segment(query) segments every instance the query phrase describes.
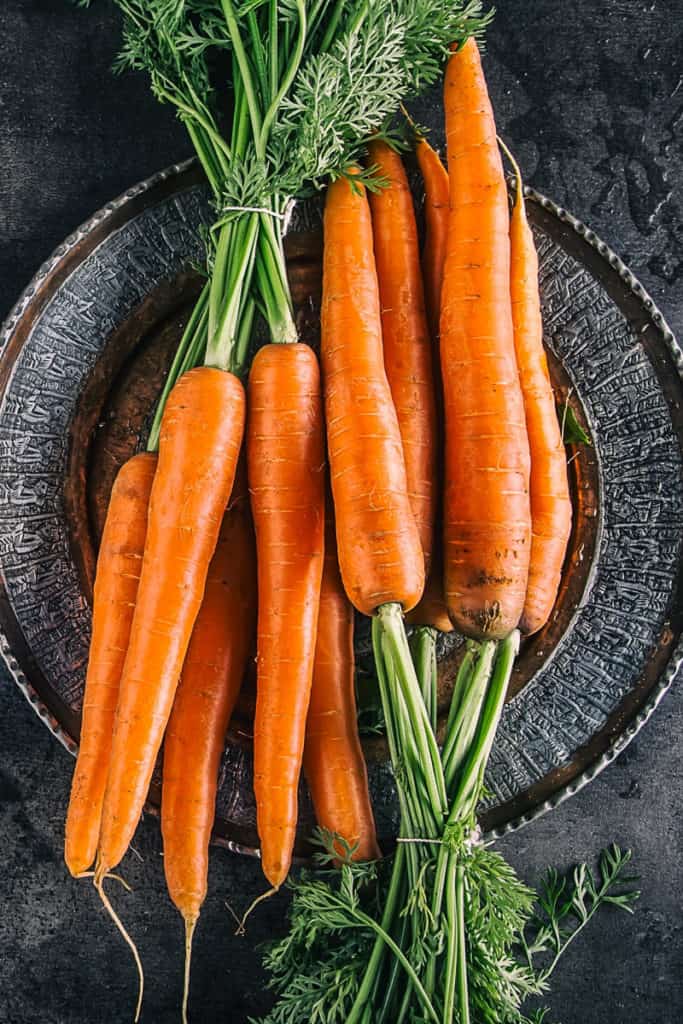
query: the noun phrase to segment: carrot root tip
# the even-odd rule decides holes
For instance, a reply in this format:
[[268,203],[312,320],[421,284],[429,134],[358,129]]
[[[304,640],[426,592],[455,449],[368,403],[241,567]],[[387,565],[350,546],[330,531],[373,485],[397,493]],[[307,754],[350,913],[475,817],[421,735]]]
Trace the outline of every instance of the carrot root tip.
[[280,886],[274,886],[269,889],[254,899],[242,917],[239,921],[238,927],[235,933],[236,936],[244,936],[246,933],[246,922],[257,906],[262,902],[276,894],[279,890]]
[[193,937],[196,926],[198,920],[197,916],[185,917],[185,953],[184,976],[183,994],[182,1011],[182,1024],[188,1024],[188,1008],[191,966]]
[[[105,878],[109,877],[106,872],[99,879],[97,869],[95,873],[94,884],[105,909],[132,952],[138,974],[138,996],[134,1020],[136,1024],[139,1020],[141,1012],[144,992],[144,973],[140,956],[136,946],[113,907],[104,890],[103,883]],[[122,884],[127,887],[126,882]]]

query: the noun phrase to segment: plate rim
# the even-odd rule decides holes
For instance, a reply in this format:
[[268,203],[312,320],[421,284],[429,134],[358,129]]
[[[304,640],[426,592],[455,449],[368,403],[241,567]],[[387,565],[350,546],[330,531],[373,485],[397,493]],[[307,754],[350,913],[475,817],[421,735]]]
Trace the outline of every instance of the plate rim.
[[[642,707],[622,732],[611,740],[610,745],[573,779],[561,786],[549,797],[529,810],[486,832],[485,839],[497,839],[517,831],[553,810],[584,788],[623,752],[648,721],[672,686],[683,661],[683,634]],[[169,166],[140,181],[97,210],[60,243],[38,269],[11,308],[0,329],[0,360],[16,329],[42,285],[68,255],[89,235],[134,200],[167,181],[198,168],[196,158],[190,158]],[[524,194],[572,230],[607,262],[643,307],[672,357],[679,378],[683,381],[683,353],[665,317],[647,290],[617,253],[581,220],[531,186],[524,185]],[[0,628],[0,654],[13,681],[38,716],[73,757],[77,754],[78,746],[45,704],[20,665],[4,632]],[[211,841],[234,852],[258,856],[258,851],[234,841],[214,835]]]

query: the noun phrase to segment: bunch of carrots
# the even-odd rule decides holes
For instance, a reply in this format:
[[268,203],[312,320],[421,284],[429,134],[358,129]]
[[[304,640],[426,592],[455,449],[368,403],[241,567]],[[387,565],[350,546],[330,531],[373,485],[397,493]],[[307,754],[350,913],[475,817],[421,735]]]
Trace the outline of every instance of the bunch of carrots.
[[[473,4],[461,16],[460,34],[445,20],[454,47],[444,81],[449,172],[423,137],[415,143],[425,191],[426,236],[421,255],[412,198],[401,157],[379,134],[366,144],[364,165],[349,160],[347,143],[326,195],[320,356],[296,339],[282,246],[284,195],[225,203],[223,178],[231,161],[268,160],[281,109],[307,59],[349,54],[383,12],[367,4],[323,4],[215,5],[212,40],[220,17],[233,64],[235,114],[231,139],[224,144],[203,98],[193,106],[182,89],[183,60],[203,60],[204,49],[178,46],[174,65],[158,69],[170,39],[190,38],[180,4],[163,3],[154,16],[133,0],[122,0],[133,66],[152,66],[156,93],[179,108],[224,214],[216,226],[211,273],[179,348],[146,451],[126,462],[115,481],[99,553],[80,746],[66,825],[66,863],[74,876],[90,876],[117,923],[103,885],[129,849],[163,742],[162,826],[166,883],[186,927],[185,1016],[192,937],[207,890],[208,852],[223,741],[249,657],[256,653],[257,701],[254,728],[254,779],[263,872],[274,891],[285,882],[290,868],[297,821],[297,789],[303,767],[319,824],[335,837],[338,859],[373,860],[379,853],[356,719],[352,610],[370,616],[392,761],[420,767],[420,791],[398,792],[415,840],[439,842],[452,819],[452,784],[463,764],[444,758],[436,740],[435,631],[455,628],[470,639],[458,691],[495,689],[497,704],[476,763],[479,786],[520,634],[541,629],[555,600],[572,520],[565,457],[542,341],[536,257],[519,174],[512,217],[491,108],[472,31]],[[256,311],[263,314],[274,338],[249,361],[251,327]],[[428,1009],[430,985],[411,975],[410,985]],[[442,1020],[453,1020],[453,994],[446,996]],[[376,1020],[360,1002],[351,1019]],[[363,121],[352,141],[357,150],[367,139]],[[416,627],[411,656],[403,618]],[[434,905],[437,918],[446,889],[444,880]],[[270,32],[269,64],[260,38]],[[418,862],[405,854],[409,875]],[[474,814],[471,789],[466,820]]]

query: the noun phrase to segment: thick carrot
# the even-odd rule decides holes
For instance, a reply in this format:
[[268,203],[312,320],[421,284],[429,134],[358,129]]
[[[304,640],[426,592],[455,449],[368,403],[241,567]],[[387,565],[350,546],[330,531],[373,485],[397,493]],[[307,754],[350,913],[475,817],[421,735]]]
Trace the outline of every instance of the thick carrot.
[[365,190],[358,183],[353,190],[343,177],[330,185],[327,194],[324,222],[323,292],[321,316],[321,357],[323,366],[328,449],[341,574],[348,597],[363,614],[371,614],[386,603],[399,603],[406,611],[418,604],[424,585],[424,560],[418,531],[410,504],[400,430],[384,366],[377,274],[374,261],[371,217]]
[[184,373],[169,396],[162,419],[157,470],[152,489],[142,571],[126,660],[122,675],[103,810],[96,870],[96,884],[119,863],[127,850],[141,814],[192,631],[202,598],[209,564],[215,549],[222,517],[231,492],[244,428],[245,406],[243,386],[233,374],[203,366]]
[[379,856],[373,812],[368,787],[367,769],[358,732],[354,677],[354,612],[344,590],[339,570],[331,498],[327,503],[325,531],[325,555],[320,598],[320,609],[311,695],[306,727],[304,769],[318,824],[329,831],[340,835],[350,846],[355,847],[354,860],[371,860]]
[[186,1017],[192,935],[207,891],[209,841],[214,821],[218,771],[228,722],[238,695],[254,638],[256,619],[256,559],[245,468],[238,475],[208,571],[203,600],[193,630],[164,740],[161,818],[164,853],[164,868],[169,895],[184,919],[186,931],[186,978],[183,1012]]
[[572,508],[569,490],[566,459],[544,347],[538,278],[538,258],[532,232],[527,219],[521,174],[511,154],[506,150],[516,173],[517,191],[510,224],[511,266],[510,280],[515,347],[522,389],[531,457],[530,491],[532,535],[529,574],[525,603],[520,622],[521,632],[531,634],[541,629],[550,616],[557,594],[572,521]]
[[[437,450],[441,454],[443,446],[441,423],[443,407],[439,351],[439,324],[440,302],[445,258],[449,211],[449,182],[447,172],[438,154],[423,137],[417,137],[416,154],[424,185],[425,234],[421,262],[427,317],[433,344],[433,354],[435,373],[435,395],[437,412]],[[441,508],[437,506],[436,527],[432,550],[432,563],[421,602],[405,617],[408,624],[433,627],[443,632],[450,632],[453,628],[445,602],[443,588],[443,562],[442,551]],[[441,472],[437,472],[438,485],[442,488]]]
[[369,195],[380,303],[384,364],[398,420],[403,448],[408,490],[424,556],[426,576],[431,564],[437,493],[436,484],[437,466],[436,412],[431,339],[426,317],[417,229],[411,192],[403,163],[398,153],[381,140],[373,140],[368,147],[368,159],[389,185]]
[[263,872],[275,889],[285,881],[291,862],[298,812],[297,790],[300,777],[315,650],[324,548],[324,448],[320,375],[317,357],[308,346],[297,344],[270,344],[259,350],[250,369],[247,444],[249,483],[256,536],[258,572],[257,695],[254,734],[254,782]]
[[439,155],[424,138],[417,139],[416,156],[423,180],[425,192],[424,210],[425,220],[425,232],[421,263],[424,283],[425,305],[431,334],[434,339],[438,339],[442,282],[447,248],[448,219],[449,211],[449,181],[448,174]]
[[530,457],[522,396],[515,354],[510,293],[510,258],[508,197],[491,106],[476,42],[471,38],[449,59],[444,89],[450,187],[450,216],[440,324],[445,423],[444,556],[446,597],[451,619],[462,632],[477,639],[506,637],[518,624],[525,602],[531,541],[529,490]]
[[87,871],[94,861],[97,847],[119,685],[129,639],[140,575],[146,534],[149,499],[157,461],[156,454],[141,453],[128,460],[120,469],[113,485],[98,555],[93,601],[92,635],[84,695],[79,752],[73,778],[65,831],[65,861],[72,875],[77,876]]

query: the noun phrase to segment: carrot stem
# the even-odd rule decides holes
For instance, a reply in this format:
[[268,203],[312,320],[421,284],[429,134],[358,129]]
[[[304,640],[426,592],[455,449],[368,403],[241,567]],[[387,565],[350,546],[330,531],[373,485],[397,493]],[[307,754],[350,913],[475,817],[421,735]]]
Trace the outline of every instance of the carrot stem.
[[451,787],[464,758],[470,747],[477,725],[482,705],[488,688],[496,650],[496,642],[489,641],[479,646],[477,663],[464,690],[445,743],[442,755],[447,788]]
[[203,287],[176,351],[157,405],[147,445],[147,451],[155,453],[158,449],[161,422],[165,405],[171,391],[180,376],[196,364],[201,357],[209,318],[209,308],[210,284],[208,280]]
[[457,864],[456,873],[455,906],[451,908],[449,916],[456,921],[457,947],[457,984],[459,1004],[459,1024],[470,1024],[466,939],[464,911],[464,868],[462,864]]
[[421,683],[422,695],[432,728],[436,732],[437,722],[437,669],[436,648],[437,632],[433,627],[426,626],[416,629],[411,639],[410,646],[418,678]]
[[[456,991],[459,979],[458,974],[460,943],[459,928],[449,927],[447,935],[447,943],[445,969],[444,992],[443,1024],[452,1024],[453,1020]],[[457,919],[457,873],[454,856],[449,853],[447,860],[446,873],[447,879],[445,889],[447,918],[451,923]]]
[[447,796],[438,747],[422,697],[420,686],[411,657],[405,633],[401,608],[398,604],[387,603],[379,608],[377,614],[382,626],[383,644],[391,655],[396,672],[396,681],[405,700],[414,727],[413,738],[418,750],[434,815],[447,814]]

